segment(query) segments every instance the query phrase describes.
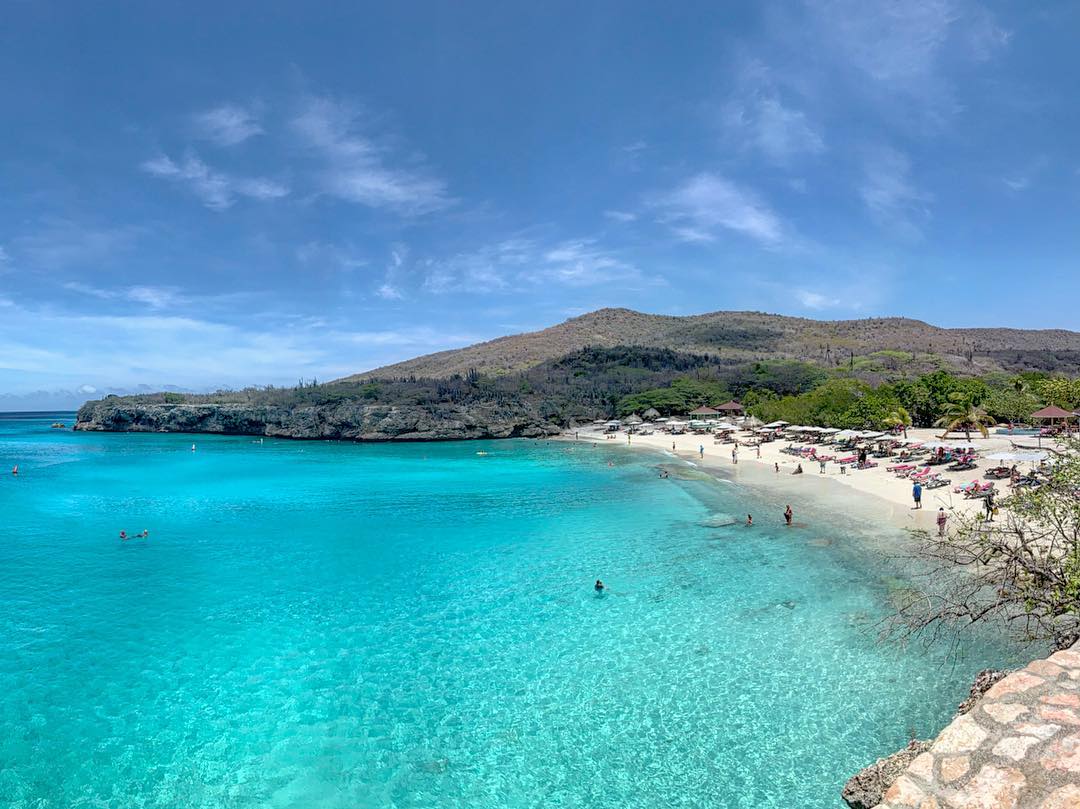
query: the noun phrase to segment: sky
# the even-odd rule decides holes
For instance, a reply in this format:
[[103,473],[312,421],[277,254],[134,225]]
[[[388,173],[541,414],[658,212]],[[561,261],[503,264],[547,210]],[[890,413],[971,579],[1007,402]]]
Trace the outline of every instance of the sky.
[[983,4],[961,0],[811,0],[769,3],[557,2],[231,3],[0,1],[0,410],[64,407],[110,392],[168,388],[199,390],[335,378],[416,355],[546,326],[607,305],[665,314],[751,310],[829,319],[903,315],[946,326],[1077,327],[1080,186],[1079,3]]

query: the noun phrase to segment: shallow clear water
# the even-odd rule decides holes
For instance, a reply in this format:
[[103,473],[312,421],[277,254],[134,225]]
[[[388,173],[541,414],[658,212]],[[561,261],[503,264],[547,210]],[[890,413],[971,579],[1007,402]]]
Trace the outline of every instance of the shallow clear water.
[[[838,807],[838,788],[857,767],[945,724],[978,668],[1003,662],[1006,652],[989,642],[970,647],[960,664],[943,665],[937,654],[876,644],[874,622],[883,614],[896,565],[874,549],[884,536],[798,507],[809,527],[783,528],[780,503],[724,482],[657,478],[655,457],[614,448],[525,441],[376,446],[199,436],[80,434],[48,429],[54,417],[0,417],[0,464],[21,470],[0,480],[0,805],[18,807],[418,807]],[[757,527],[717,525],[753,509]],[[119,542],[118,532],[146,529],[151,539]],[[592,593],[597,576],[612,586],[604,598]]]

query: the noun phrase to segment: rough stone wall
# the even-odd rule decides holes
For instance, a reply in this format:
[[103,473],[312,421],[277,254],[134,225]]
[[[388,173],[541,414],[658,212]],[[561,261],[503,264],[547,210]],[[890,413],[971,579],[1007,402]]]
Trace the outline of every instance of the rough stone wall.
[[886,792],[878,809],[1080,809],[1080,643],[1035,662],[995,683],[969,711],[956,717],[934,741],[929,750],[917,756]]

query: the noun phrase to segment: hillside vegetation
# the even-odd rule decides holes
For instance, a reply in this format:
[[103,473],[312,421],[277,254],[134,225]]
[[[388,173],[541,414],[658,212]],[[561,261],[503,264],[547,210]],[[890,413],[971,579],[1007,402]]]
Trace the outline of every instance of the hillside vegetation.
[[508,336],[456,350],[435,353],[348,377],[348,382],[374,378],[426,377],[443,378],[475,371],[485,375],[511,374],[588,347],[608,348],[618,346],[660,348],[745,362],[768,359],[793,359],[833,368],[858,364],[864,378],[884,378],[897,372],[916,373],[942,368],[968,374],[1027,370],[1066,371],[1080,364],[1080,333],[1062,330],[979,329],[944,329],[906,318],[878,318],[838,321],[821,321],[750,312],[722,312],[682,317],[645,314],[625,309],[602,309],[537,332]]

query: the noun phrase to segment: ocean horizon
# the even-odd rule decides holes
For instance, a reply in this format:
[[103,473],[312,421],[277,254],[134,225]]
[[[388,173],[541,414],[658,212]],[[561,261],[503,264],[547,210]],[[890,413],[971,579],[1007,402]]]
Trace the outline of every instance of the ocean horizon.
[[0,545],[0,804],[15,807],[222,807],[417,808],[558,806],[840,808],[840,788],[860,767],[946,725],[979,669],[1023,661],[1023,652],[984,632],[967,637],[960,650],[880,642],[880,623],[909,574],[902,531],[845,514],[834,502],[796,501],[796,528],[783,526],[783,501],[767,489],[715,479],[671,457],[598,444],[521,440],[408,444],[362,444],[205,435],[78,433],[50,428],[63,414],[0,414],[0,493],[5,539]]

